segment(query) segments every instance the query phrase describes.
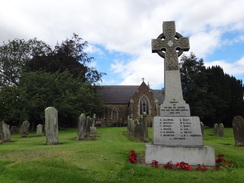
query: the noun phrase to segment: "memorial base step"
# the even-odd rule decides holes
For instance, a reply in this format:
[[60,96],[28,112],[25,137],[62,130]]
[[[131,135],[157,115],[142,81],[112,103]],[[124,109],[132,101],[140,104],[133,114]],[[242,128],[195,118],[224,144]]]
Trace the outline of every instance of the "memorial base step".
[[188,147],[178,146],[173,147],[171,146],[167,146],[155,145],[151,143],[147,143],[149,144],[146,144],[145,163],[147,164],[151,164],[152,160],[156,160],[160,164],[165,164],[170,161],[172,161],[172,164],[183,161],[191,165],[199,165],[197,164],[208,166],[215,166],[215,152],[213,147],[207,146]]

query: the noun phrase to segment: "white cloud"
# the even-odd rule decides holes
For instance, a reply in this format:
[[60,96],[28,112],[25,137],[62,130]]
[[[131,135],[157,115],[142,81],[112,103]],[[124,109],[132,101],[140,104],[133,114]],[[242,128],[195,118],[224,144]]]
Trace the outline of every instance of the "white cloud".
[[[108,50],[112,51],[116,51],[132,55],[133,59],[114,62],[111,67],[117,73],[121,75],[124,84],[138,84],[143,77],[151,83],[151,86],[158,86],[163,84],[163,66],[162,58],[152,53],[150,44],[152,38],[156,38],[162,31],[162,21],[175,20],[177,32],[190,37],[190,52],[195,53],[197,57],[204,58],[213,53],[219,48],[226,45],[234,45],[243,40],[243,33],[238,35],[231,40],[227,39],[223,40],[223,35],[227,32],[231,32],[244,31],[244,16],[243,12],[244,0],[206,0],[202,1],[188,0],[132,0],[51,0],[34,1],[32,0],[0,0],[0,44],[4,41],[15,38],[24,38],[29,39],[35,37],[48,43],[48,44],[55,45],[57,41],[61,41],[71,36],[76,33],[92,45],[85,50],[90,53],[104,54],[102,50],[94,45],[101,45]],[[228,72],[235,74],[244,72],[226,61],[217,62]]]
[[95,53],[99,55],[104,55],[104,53],[101,49],[94,45],[90,44],[84,49],[84,52],[89,53]]
[[230,75],[238,75],[236,76],[243,74],[244,68],[244,56],[242,56],[242,58],[237,61],[233,63],[229,63],[225,60],[219,60],[210,62],[206,62],[205,65],[207,67],[216,66],[216,65],[221,67],[222,69],[223,67],[224,72]]
[[164,76],[163,72],[164,68],[164,63],[163,58],[160,57],[156,54],[152,54],[149,50],[144,48],[139,56],[133,60],[131,60],[125,64],[123,64],[123,62],[114,61],[116,62],[111,66],[114,71],[115,72],[119,73],[123,79],[123,81],[119,84],[126,85],[131,84],[136,85],[140,84],[142,82],[142,78],[144,78],[145,82],[149,82],[151,87],[154,88],[158,88],[162,87],[162,84],[164,80]]

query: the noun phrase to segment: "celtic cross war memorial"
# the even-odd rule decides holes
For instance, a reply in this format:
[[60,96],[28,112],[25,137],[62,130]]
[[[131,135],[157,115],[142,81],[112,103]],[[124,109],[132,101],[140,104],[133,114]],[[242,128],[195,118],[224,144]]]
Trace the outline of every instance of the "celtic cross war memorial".
[[184,101],[183,97],[179,67],[178,58],[184,51],[188,51],[190,47],[189,38],[183,37],[180,33],[176,32],[174,21],[163,22],[163,32],[157,38],[152,40],[152,52],[157,54],[164,59],[164,86],[165,98],[160,107],[160,116],[155,116],[153,122],[153,142],[146,144],[145,164],[151,164],[152,160],[157,160],[161,164],[165,164],[170,161],[175,164],[175,163],[183,161],[192,165],[203,164],[207,166],[215,166],[215,159],[214,148],[208,146],[204,146],[199,117],[190,115],[190,109],[188,104]]

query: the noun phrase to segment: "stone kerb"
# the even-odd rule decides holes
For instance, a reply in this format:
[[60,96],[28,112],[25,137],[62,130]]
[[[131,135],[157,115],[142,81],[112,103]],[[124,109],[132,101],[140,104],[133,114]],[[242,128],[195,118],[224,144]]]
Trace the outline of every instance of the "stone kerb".
[[233,131],[234,133],[235,145],[240,147],[244,147],[244,120],[242,116],[235,116],[232,121]]
[[45,125],[46,143],[48,145],[54,145],[59,144],[58,131],[58,111],[53,107],[49,107],[45,109]]

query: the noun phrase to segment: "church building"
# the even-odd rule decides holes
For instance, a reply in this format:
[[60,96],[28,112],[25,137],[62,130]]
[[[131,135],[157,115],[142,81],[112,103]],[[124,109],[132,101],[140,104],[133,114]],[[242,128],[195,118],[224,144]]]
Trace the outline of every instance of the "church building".
[[104,116],[100,120],[103,126],[110,126],[125,125],[128,117],[129,117],[135,120],[137,119],[139,120],[144,111],[147,115],[148,122],[151,123],[154,116],[158,116],[160,110],[159,105],[163,102],[164,98],[163,90],[156,90],[150,89],[149,85],[147,85],[144,81],[139,85],[103,85],[99,86],[98,92],[101,94],[105,105]]

